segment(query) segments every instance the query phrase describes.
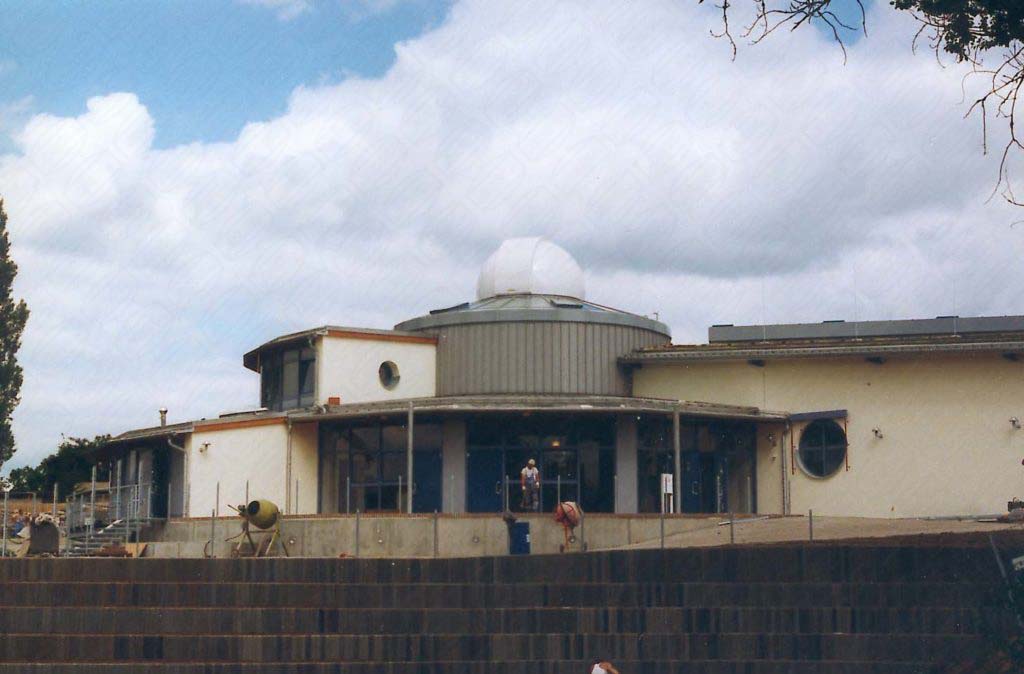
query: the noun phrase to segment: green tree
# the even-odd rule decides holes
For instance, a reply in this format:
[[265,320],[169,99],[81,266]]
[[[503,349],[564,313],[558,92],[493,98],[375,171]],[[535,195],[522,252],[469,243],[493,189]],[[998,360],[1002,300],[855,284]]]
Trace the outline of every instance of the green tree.
[[30,312],[23,300],[16,302],[12,296],[13,284],[18,268],[10,256],[10,244],[7,228],[7,216],[0,198],[0,467],[15,453],[15,442],[11,426],[13,411],[20,401],[20,391],[23,380],[22,370],[17,360],[17,353],[21,344],[21,337]]
[[[92,439],[80,438],[64,438],[56,452],[44,458],[38,466],[17,468],[11,471],[10,478],[15,492],[35,492],[47,498],[52,492],[54,483],[58,485],[59,495],[63,498],[71,493],[76,483],[90,481],[95,452],[100,449],[109,441],[110,436],[104,435]],[[106,479],[105,473],[97,479]]]

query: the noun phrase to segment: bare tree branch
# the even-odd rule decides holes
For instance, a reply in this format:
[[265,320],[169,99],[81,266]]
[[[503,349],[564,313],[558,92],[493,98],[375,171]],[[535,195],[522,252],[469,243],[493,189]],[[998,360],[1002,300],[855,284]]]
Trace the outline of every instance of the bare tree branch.
[[[1009,165],[1012,155],[1024,152],[1024,144],[1017,134],[1017,101],[1024,84],[1024,0],[966,0],[959,2],[944,0],[890,0],[895,9],[909,12],[920,25],[910,44],[915,52],[925,35],[938,63],[943,68],[942,54],[952,54],[958,61],[970,64],[971,70],[961,84],[966,99],[967,78],[984,80],[984,91],[969,107],[966,116],[976,114],[981,117],[983,153],[989,154],[989,115],[1005,121],[1008,137],[1001,155],[993,196],[998,193],[1011,204],[1024,206],[1014,195],[1009,176]],[[863,0],[855,0],[860,14],[859,28],[850,25],[833,10],[833,0],[779,0],[779,5],[769,4],[770,0],[752,0],[753,17],[741,36],[756,45],[784,26],[791,31],[813,23],[825,27],[842,51],[844,64],[848,57],[843,31],[860,31],[867,35],[866,13]],[[724,0],[717,6],[722,12],[723,31],[711,34],[729,39],[734,60],[738,49],[729,27],[730,0]]]

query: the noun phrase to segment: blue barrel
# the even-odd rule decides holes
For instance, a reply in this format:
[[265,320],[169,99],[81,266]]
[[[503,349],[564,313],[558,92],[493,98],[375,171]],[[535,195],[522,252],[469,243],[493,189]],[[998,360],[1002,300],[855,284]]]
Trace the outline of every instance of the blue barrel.
[[509,530],[510,540],[509,544],[510,554],[515,555],[519,555],[530,554],[530,522],[516,522],[511,525]]

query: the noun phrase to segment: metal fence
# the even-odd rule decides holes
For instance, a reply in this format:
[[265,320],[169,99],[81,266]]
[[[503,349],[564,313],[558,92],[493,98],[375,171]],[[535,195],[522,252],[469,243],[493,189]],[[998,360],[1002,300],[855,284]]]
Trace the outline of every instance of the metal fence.
[[97,529],[119,521],[125,522],[130,525],[150,520],[153,516],[152,483],[139,483],[112,487],[104,494],[92,491],[75,495],[69,499],[66,505],[66,526],[69,531],[79,531],[90,528]]

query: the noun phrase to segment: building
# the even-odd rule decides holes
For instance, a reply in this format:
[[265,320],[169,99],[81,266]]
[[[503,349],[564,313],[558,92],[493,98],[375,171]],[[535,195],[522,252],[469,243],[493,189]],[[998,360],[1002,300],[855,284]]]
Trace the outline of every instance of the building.
[[[204,516],[255,495],[278,502],[287,513],[405,512],[491,513],[520,509],[519,474],[528,459],[536,459],[542,476],[541,509],[550,510],[559,499],[579,501],[587,512],[784,513],[872,516],[951,516],[1002,512],[1008,499],[1021,494],[1024,402],[1024,317],[957,318],[900,321],[711,327],[707,345],[672,345],[668,328],[656,320],[588,301],[581,269],[567,252],[541,238],[506,240],[480,271],[476,301],[434,310],[385,330],[327,325],[275,338],[243,355],[243,365],[260,376],[259,410],[132,431],[117,436],[105,451],[115,486],[135,488],[151,517]],[[663,499],[662,484],[668,474],[673,493]]]

